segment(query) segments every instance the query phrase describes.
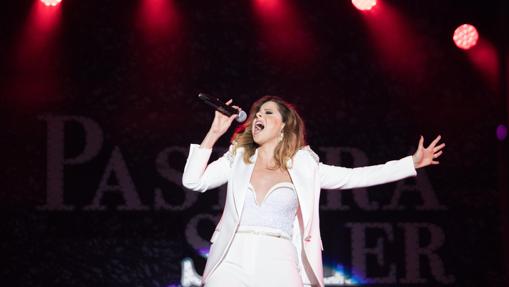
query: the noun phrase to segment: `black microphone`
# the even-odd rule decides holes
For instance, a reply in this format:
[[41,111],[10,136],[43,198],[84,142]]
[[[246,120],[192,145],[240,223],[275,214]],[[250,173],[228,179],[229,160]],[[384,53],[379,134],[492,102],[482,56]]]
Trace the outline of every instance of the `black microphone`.
[[198,98],[199,98],[205,103],[212,107],[216,110],[224,114],[225,115],[230,116],[236,114],[237,114],[236,121],[240,123],[246,120],[247,116],[247,114],[242,110],[239,111],[233,107],[227,105],[221,101],[217,98],[215,98],[203,93],[199,93]]

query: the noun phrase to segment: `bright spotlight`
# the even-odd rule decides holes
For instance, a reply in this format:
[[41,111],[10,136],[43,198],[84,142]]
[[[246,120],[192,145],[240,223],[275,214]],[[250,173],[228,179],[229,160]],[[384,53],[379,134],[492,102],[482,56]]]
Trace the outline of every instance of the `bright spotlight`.
[[473,26],[469,24],[464,24],[460,26],[454,31],[453,39],[457,47],[461,48],[462,49],[467,50],[475,46],[479,38],[479,35],[476,28]]
[[59,4],[62,0],[40,0],[47,6],[55,6]]
[[376,4],[376,0],[352,0],[352,4],[358,9],[362,11],[364,11],[371,10]]

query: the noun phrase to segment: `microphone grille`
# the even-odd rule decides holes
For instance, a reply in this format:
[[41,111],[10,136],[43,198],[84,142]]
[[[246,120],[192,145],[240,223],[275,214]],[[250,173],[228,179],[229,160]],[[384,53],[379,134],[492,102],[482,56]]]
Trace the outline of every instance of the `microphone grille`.
[[247,117],[246,111],[245,113],[242,109],[238,114],[237,118],[236,119],[237,122],[241,123],[245,121]]

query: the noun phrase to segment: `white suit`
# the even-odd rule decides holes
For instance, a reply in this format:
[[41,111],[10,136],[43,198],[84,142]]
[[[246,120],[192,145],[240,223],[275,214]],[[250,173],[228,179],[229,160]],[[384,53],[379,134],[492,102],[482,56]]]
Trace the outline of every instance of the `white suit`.
[[[300,207],[294,222],[294,228],[292,241],[298,252],[301,269],[302,279],[304,283],[323,287],[322,247],[319,219],[319,198],[321,189],[346,189],[364,187],[390,182],[416,175],[412,157],[408,156],[398,160],[389,161],[384,164],[354,168],[348,168],[323,164],[308,145],[299,150],[289,162],[289,173],[297,193]],[[183,185],[187,188],[202,192],[227,183],[227,192],[225,205],[222,216],[211,239],[212,243],[203,276],[203,283],[207,280],[227,253],[239,223],[245,196],[258,152],[258,149],[251,158],[252,165],[243,162],[243,148],[238,148],[234,156],[232,152],[233,146],[221,157],[212,163],[208,163],[212,150],[201,148],[196,144],[191,144],[183,175]]]

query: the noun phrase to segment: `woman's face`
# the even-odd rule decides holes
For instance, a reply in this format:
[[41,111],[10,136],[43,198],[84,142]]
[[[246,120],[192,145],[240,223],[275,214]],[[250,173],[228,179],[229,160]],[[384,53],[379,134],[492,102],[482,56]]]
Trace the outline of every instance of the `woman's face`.
[[254,140],[258,145],[262,145],[266,143],[275,143],[279,142],[284,124],[282,120],[282,116],[279,111],[278,106],[275,102],[269,101],[263,104],[260,109],[256,114],[255,118],[252,124],[252,135]]

